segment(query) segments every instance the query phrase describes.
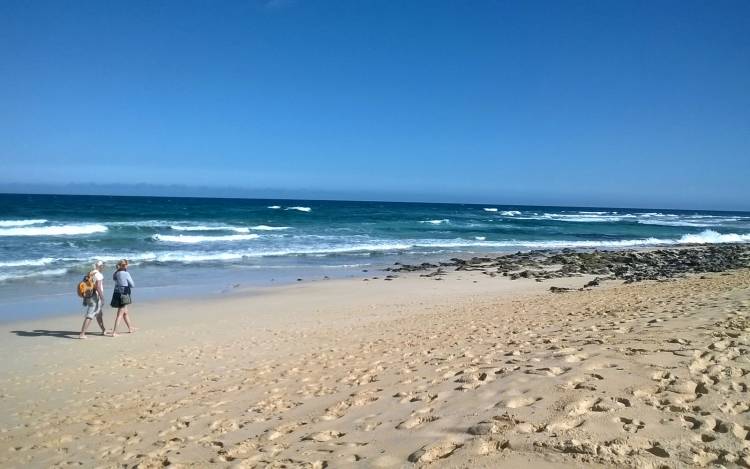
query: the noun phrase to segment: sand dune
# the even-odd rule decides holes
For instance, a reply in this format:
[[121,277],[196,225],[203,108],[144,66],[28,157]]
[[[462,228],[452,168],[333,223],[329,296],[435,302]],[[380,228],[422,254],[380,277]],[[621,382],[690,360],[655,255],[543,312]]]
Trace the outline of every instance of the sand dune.
[[[471,273],[452,273],[439,282],[416,275],[390,282],[330,281],[189,302],[163,302],[134,306],[133,313],[142,330],[113,339],[93,336],[87,341],[70,340],[79,318],[13,325],[4,329],[0,378],[0,464],[4,467],[164,467],[359,467],[681,467],[719,465],[750,468],[750,274],[748,270],[670,281],[622,285],[612,283],[595,290],[552,294],[546,284],[498,279]],[[586,279],[555,280],[558,286],[580,286]]]

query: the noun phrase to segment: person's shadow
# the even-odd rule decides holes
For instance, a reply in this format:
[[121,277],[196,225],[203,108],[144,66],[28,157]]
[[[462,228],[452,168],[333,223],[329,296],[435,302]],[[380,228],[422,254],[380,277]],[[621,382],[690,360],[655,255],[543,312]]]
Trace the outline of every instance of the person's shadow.
[[15,330],[10,332],[15,334],[20,337],[54,337],[64,339],[76,339],[81,331],[63,331],[51,330],[37,329],[31,331]]

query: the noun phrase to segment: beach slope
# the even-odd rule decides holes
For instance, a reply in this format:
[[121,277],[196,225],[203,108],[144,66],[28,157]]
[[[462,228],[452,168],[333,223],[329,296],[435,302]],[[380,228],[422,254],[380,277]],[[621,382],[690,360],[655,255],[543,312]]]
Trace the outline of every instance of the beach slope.
[[[549,293],[549,283],[488,277],[476,272],[452,272],[440,281],[415,275],[391,281],[324,281],[203,300],[155,302],[133,306],[133,316],[142,330],[112,339],[93,335],[86,341],[73,340],[80,317],[3,326],[0,348],[0,464],[4,467],[203,467],[212,463],[222,467],[573,467],[750,466],[750,271],[742,269],[661,282],[610,283],[591,290]],[[585,278],[555,279],[556,286],[581,287]]]

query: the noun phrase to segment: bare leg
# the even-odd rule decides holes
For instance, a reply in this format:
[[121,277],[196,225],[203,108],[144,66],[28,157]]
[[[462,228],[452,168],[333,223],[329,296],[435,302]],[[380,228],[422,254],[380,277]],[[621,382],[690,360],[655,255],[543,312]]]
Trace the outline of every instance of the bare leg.
[[92,320],[92,319],[88,317],[84,319],[79,337],[81,339],[86,339],[86,332]]
[[128,328],[129,333],[133,333],[138,329],[131,325],[129,315],[127,308],[123,311],[123,319],[126,324]]
[[106,329],[103,320],[103,303],[102,296],[98,294],[97,299],[97,311],[95,317],[100,328],[102,332],[102,335],[105,335]]
[[121,308],[120,307],[117,311],[116,317],[114,323],[111,336],[115,338],[118,334],[117,335],[116,331],[123,309]]
[[103,335],[104,335],[106,331],[103,321],[103,313],[101,312],[99,312],[95,317],[101,330]]

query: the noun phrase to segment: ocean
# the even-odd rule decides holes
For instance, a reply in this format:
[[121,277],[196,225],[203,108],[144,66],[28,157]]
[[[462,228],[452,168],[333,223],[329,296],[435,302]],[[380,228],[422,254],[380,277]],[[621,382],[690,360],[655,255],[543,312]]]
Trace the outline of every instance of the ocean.
[[117,259],[128,258],[137,286],[135,299],[174,297],[196,294],[221,294],[232,289],[320,279],[370,275],[393,262],[445,258],[472,253],[505,252],[538,249],[619,249],[644,246],[671,246],[694,243],[750,242],[750,213],[683,210],[448,204],[324,201],[0,194],[0,321],[71,312],[79,308],[73,287],[96,259],[105,260],[111,269]]

